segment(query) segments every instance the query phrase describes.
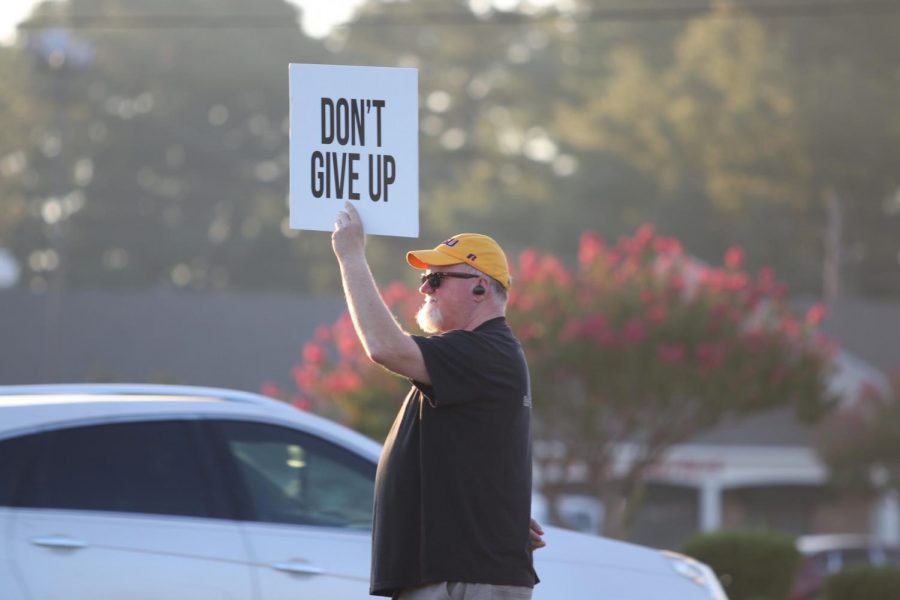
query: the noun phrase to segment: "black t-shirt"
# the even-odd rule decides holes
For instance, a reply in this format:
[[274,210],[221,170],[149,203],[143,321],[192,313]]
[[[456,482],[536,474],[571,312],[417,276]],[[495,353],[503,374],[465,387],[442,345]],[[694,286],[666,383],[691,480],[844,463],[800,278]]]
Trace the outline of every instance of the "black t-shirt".
[[473,331],[454,331],[431,337],[412,337],[421,349],[432,385],[414,383],[387,436],[376,474],[371,594],[387,596],[405,588],[443,581],[532,587],[538,580],[533,569],[529,529],[531,502],[531,402],[529,377],[524,352],[503,317],[485,322]]

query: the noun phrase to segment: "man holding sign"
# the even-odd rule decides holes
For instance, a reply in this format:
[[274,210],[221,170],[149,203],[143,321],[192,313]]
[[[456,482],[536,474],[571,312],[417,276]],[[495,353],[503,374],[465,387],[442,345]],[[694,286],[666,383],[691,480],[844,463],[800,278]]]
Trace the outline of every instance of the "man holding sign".
[[430,250],[408,252],[407,262],[424,272],[419,290],[426,298],[416,320],[432,337],[410,335],[402,330],[382,301],[365,257],[365,236],[360,216],[349,201],[338,215],[332,237],[351,318],[369,359],[413,382],[386,440],[376,475],[371,594],[409,600],[476,600],[527,599],[538,580],[532,565],[532,550],[544,545],[539,525],[530,519],[531,482],[531,400],[528,370],[522,348],[504,320],[510,278],[506,257],[493,238],[476,234],[459,234]]

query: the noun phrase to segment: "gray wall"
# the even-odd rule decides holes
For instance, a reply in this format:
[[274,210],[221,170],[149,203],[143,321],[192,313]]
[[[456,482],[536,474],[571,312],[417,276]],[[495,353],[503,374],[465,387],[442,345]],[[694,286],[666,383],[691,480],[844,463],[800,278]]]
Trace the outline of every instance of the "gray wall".
[[194,293],[163,290],[144,292],[100,291],[67,291],[59,301],[58,326],[51,332],[48,327],[48,296],[19,290],[0,290],[0,384],[116,381],[151,382],[222,386],[258,392],[264,380],[290,386],[290,368],[299,361],[303,343],[311,338],[317,325],[333,322],[345,307],[341,298],[298,297],[286,294]]

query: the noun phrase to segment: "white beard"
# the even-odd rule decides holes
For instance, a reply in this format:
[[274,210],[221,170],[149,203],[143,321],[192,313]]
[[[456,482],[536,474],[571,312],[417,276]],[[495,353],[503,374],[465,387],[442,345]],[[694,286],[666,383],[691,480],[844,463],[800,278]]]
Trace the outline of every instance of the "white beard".
[[427,333],[432,334],[442,331],[443,317],[439,308],[433,302],[426,302],[421,306],[416,315],[416,321],[419,327]]

